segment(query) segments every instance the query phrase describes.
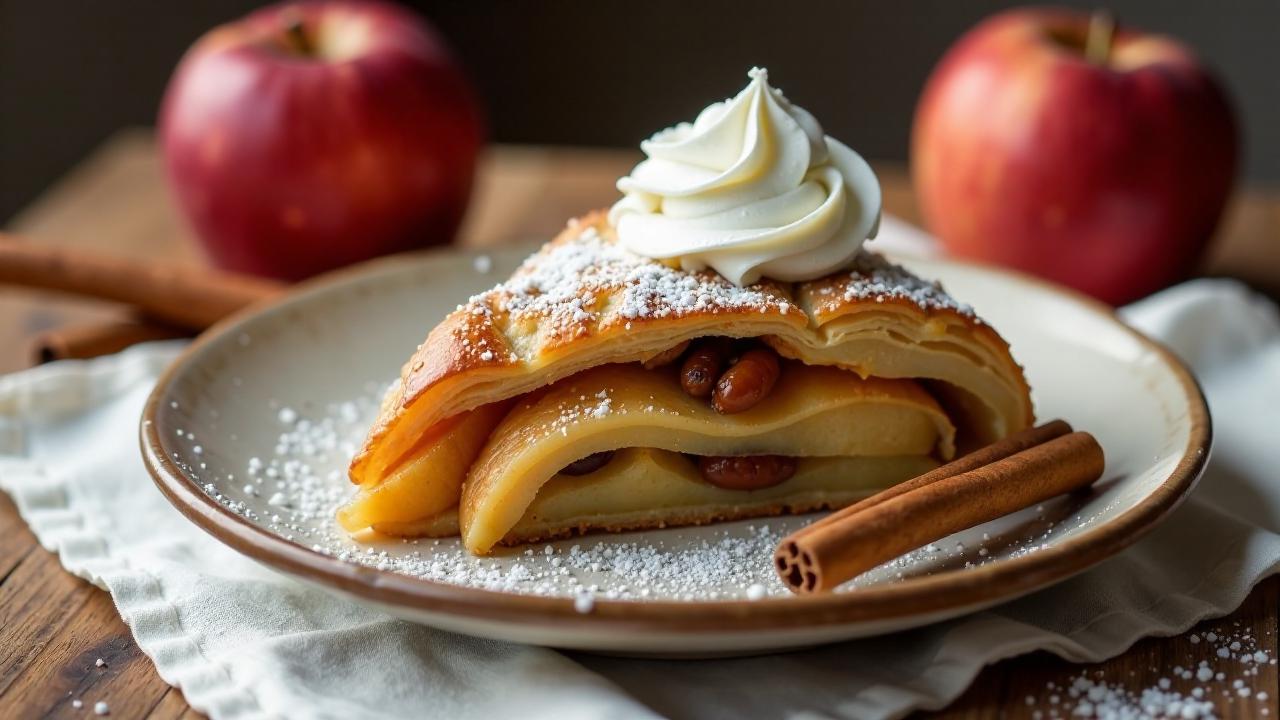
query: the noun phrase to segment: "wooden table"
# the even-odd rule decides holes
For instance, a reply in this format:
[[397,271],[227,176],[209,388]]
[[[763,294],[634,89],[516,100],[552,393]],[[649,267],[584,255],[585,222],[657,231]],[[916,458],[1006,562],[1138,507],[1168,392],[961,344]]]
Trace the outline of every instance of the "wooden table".
[[[155,672],[116,613],[108,595],[62,571],[55,557],[39,547],[7,497],[0,493],[0,717],[85,716],[96,700],[107,699],[114,718],[200,717]],[[36,242],[199,264],[202,257],[167,199],[150,133],[130,130],[115,137],[11,223],[8,229]],[[608,204],[616,195],[611,182],[635,162],[635,153],[619,151],[499,147],[485,157],[475,203],[460,242],[476,246],[547,237],[573,215]],[[1082,669],[1041,653],[1005,661],[984,670],[966,694],[938,716],[947,718],[1052,717],[1046,683],[1066,685],[1083,670],[1097,671],[1135,691],[1154,685],[1175,666],[1194,667],[1202,658],[1218,664],[1208,643],[1194,644],[1186,637],[1144,640],[1118,658]],[[1252,191],[1243,193],[1233,205],[1219,241],[1206,263],[1206,272],[1240,277],[1273,296],[1280,296],[1280,192]],[[86,302],[0,289],[0,373],[28,366],[27,341],[40,330],[68,323],[94,322],[118,316],[121,310]],[[1280,597],[1280,579],[1271,579],[1257,587],[1240,609],[1227,618],[1205,623],[1199,631],[1239,625],[1251,629],[1271,658],[1277,655],[1277,602]],[[1276,665],[1249,679],[1250,699],[1214,697],[1224,718],[1258,717],[1265,707],[1272,718],[1280,718]],[[919,220],[905,172],[898,166],[877,167],[884,185],[887,210],[911,221]],[[73,710],[71,697],[83,698],[86,707]],[[106,668],[94,667],[97,657],[106,660]],[[1269,694],[1265,703],[1257,700],[1259,690]],[[1174,688],[1191,686],[1177,679]]]

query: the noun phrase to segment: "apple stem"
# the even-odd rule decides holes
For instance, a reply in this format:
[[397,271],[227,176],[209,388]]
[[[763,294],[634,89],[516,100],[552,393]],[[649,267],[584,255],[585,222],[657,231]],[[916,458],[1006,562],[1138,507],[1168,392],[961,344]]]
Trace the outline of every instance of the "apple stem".
[[1092,13],[1087,31],[1084,54],[1087,60],[1096,65],[1106,65],[1111,51],[1116,25],[1114,15],[1105,9],[1098,9]]
[[285,39],[291,50],[299,55],[306,56],[310,56],[313,51],[312,45],[305,31],[301,18],[295,17],[289,20],[285,28]]

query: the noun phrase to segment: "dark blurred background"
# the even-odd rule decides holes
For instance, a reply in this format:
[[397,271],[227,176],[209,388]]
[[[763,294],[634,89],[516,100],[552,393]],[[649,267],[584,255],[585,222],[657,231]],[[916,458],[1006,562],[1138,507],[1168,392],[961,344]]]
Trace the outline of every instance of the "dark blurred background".
[[[761,2],[651,0],[647,2],[501,2],[497,0],[412,1],[447,36],[484,94],[493,141],[632,146],[653,131],[693,116],[704,104],[739,91],[751,64],[768,66],[773,81],[823,122],[827,130],[873,159],[906,159],[911,113],[925,77],[950,42],[979,19],[1013,3],[993,1]],[[0,225],[119,127],[152,124],[167,77],[185,49],[204,31],[262,4],[246,0],[148,1],[0,0]],[[1256,183],[1280,179],[1280,2],[1170,2],[1166,0],[1116,0],[1108,5],[1122,23],[1173,34],[1191,45],[1219,72],[1235,99],[1244,127],[1243,174]]]

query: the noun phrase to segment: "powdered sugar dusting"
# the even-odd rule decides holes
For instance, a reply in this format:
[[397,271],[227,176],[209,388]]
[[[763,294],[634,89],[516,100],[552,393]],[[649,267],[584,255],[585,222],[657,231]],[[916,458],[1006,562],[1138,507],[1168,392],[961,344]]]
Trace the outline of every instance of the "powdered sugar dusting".
[[[201,479],[204,491],[227,508],[287,540],[344,561],[434,581],[499,591],[572,598],[580,612],[591,612],[596,599],[663,599],[710,600],[730,598],[789,595],[770,566],[773,549],[786,533],[803,523],[794,517],[781,524],[735,523],[713,529],[591,537],[512,549],[493,557],[477,558],[464,550],[457,539],[384,540],[373,544],[356,543],[333,521],[335,511],[356,489],[346,479],[344,469],[377,409],[381,383],[368,383],[362,398],[326,406],[311,417],[300,408],[280,418],[280,404],[270,402],[264,409],[280,428],[271,453],[250,457],[243,466],[227,471],[214,469],[202,460],[194,464],[179,452],[173,456],[188,474]],[[607,391],[581,396],[579,408],[565,412],[564,423],[612,412],[614,402]],[[189,444],[196,442],[195,433],[185,433],[180,440]]]
[[1167,679],[1152,686],[1135,691],[1128,689],[1121,683],[1091,678],[1084,672],[1067,685],[1050,683],[1047,696],[1039,699],[1028,695],[1028,705],[1048,706],[1050,711],[1038,710],[1032,712],[1032,718],[1101,718],[1121,720],[1211,720],[1218,717],[1214,704],[1202,687],[1185,694],[1172,688]]
[[[1193,645],[1210,644],[1215,659],[1165,667],[1151,667],[1150,672],[1162,674],[1149,686],[1134,688],[1131,678],[1112,676],[1102,670],[1081,670],[1079,674],[1064,682],[1048,682],[1041,694],[1025,696],[1025,705],[1038,708],[1030,713],[1033,720],[1047,720],[1053,718],[1113,718],[1126,720],[1195,719],[1207,720],[1220,717],[1220,709],[1246,701],[1266,702],[1271,698],[1267,690],[1258,688],[1260,669],[1276,665],[1276,659],[1262,649],[1255,631],[1249,629],[1236,620],[1228,626],[1224,621],[1213,630],[1188,633],[1184,638]],[[1257,708],[1257,715],[1268,716],[1271,710],[1265,705]]]
[[509,314],[513,324],[533,320],[547,322],[557,332],[569,337],[588,333],[593,324],[624,323],[637,319],[674,317],[711,312],[773,312],[785,314],[796,309],[782,294],[759,284],[741,289],[712,272],[689,273],[640,257],[605,239],[594,227],[586,227],[574,241],[551,244],[524,262],[508,281],[472,298],[458,309],[480,319],[493,311]]
[[[812,321],[792,296],[803,296],[814,301],[812,312],[831,311],[853,302],[908,302],[926,311],[950,311],[980,324],[972,308],[950,297],[937,282],[927,281],[875,253],[860,251],[852,268],[809,283],[794,284],[768,280],[742,288],[709,270],[690,272],[631,253],[594,225],[569,224],[578,234],[549,243],[524,261],[509,279],[461,303],[443,325],[453,336],[450,346],[466,368],[512,365],[537,358],[546,350],[616,328],[630,331],[647,321],[729,313],[786,317],[791,324]],[[420,371],[426,364],[417,356],[411,371]]]
[[[361,397],[320,407],[266,401],[261,412],[277,427],[276,438],[259,453],[224,468],[221,449],[207,447],[200,456],[190,452],[201,438],[186,429],[178,437],[187,452],[174,452],[174,460],[200,482],[205,492],[227,508],[284,539],[347,562],[444,583],[507,592],[575,599],[590,612],[600,600],[659,600],[706,601],[730,599],[761,600],[790,597],[772,567],[774,549],[783,537],[810,521],[813,517],[785,517],[638,533],[602,534],[502,550],[496,556],[477,558],[465,551],[456,538],[405,540],[389,539],[370,544],[355,543],[334,521],[335,510],[356,491],[346,478],[345,468],[376,411],[384,383],[367,383]],[[1075,531],[1094,520],[1069,516],[1070,504],[1059,499],[1011,518],[1000,528],[979,528],[904,555],[846,584],[841,591],[949,570],[961,570],[1049,548],[1063,531]],[[627,411],[607,390],[575,397],[542,432],[556,432],[583,419]],[[654,412],[641,403],[633,412]]]
[[937,311],[942,310],[954,312],[970,319],[978,320],[972,307],[958,301],[945,292],[940,283],[920,278],[901,266],[889,261],[879,254],[863,251],[856,257],[854,266],[847,276],[823,281],[817,292],[820,298],[828,303],[839,301],[847,302],[905,300],[923,309]]

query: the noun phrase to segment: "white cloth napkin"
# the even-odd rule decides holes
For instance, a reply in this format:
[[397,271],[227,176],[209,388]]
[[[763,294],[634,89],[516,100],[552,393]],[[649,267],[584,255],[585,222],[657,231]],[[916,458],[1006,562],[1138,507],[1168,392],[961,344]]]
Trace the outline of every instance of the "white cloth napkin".
[[234,553],[186,522],[156,491],[137,457],[137,417],[157,374],[180,348],[173,344],[141,346],[109,359],[55,364],[0,378],[0,480],[44,546],[58,553],[66,569],[110,591],[123,618],[165,681],[180,687],[191,705],[217,719],[272,717],[309,718],[579,718],[896,717],[916,708],[941,708],[961,693],[985,663],[1041,648],[1078,662],[1117,655],[1141,636],[1177,634],[1203,618],[1227,613],[1239,605],[1251,587],[1280,564],[1280,442],[1280,321],[1275,307],[1231,282],[1197,281],[1175,288],[1125,310],[1131,323],[1170,344],[1197,370],[1213,405],[1216,445],[1209,472],[1192,498],[1156,531],[1126,552],[1078,578],[993,610],[910,632],[783,655],[719,661],[674,662],[615,659],[479,640],[397,621],[276,574]]

